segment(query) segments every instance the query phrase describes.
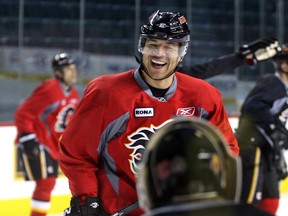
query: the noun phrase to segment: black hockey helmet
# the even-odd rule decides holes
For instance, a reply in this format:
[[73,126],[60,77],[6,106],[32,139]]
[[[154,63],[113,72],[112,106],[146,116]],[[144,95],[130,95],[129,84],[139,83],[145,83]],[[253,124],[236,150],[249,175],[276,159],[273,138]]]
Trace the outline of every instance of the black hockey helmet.
[[75,59],[71,57],[71,56],[64,52],[62,53],[56,54],[52,59],[52,67],[55,72],[57,70],[62,71],[62,68],[65,66],[73,64],[76,64]]
[[212,200],[216,199],[225,200],[238,201],[241,187],[241,161],[233,155],[227,147],[228,145],[220,133],[216,128],[206,121],[194,118],[179,118],[172,121],[157,131],[151,138],[145,150],[138,174],[137,187],[140,204],[144,209],[149,210],[159,207],[172,204],[202,200]]
[[147,23],[141,26],[140,32],[140,37],[138,45],[138,51],[143,54],[144,47],[146,42],[147,38],[153,38],[165,40],[169,40],[174,41],[179,43],[179,56],[182,57],[186,54],[188,47],[190,39],[190,31],[185,17],[179,13],[166,12],[162,12],[158,10],[153,13],[148,19]]

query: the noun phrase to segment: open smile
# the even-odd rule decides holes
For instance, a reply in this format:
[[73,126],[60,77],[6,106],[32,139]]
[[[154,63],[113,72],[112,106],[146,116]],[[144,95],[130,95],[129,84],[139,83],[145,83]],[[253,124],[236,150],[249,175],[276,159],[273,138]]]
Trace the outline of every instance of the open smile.
[[157,69],[160,69],[166,65],[167,63],[162,61],[152,60],[151,59],[152,66]]

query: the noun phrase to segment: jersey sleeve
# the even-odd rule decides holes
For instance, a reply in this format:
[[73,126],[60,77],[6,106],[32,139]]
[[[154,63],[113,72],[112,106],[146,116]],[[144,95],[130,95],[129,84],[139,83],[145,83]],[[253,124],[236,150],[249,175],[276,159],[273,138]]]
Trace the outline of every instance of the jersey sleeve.
[[197,64],[190,66],[184,66],[179,68],[178,70],[183,73],[197,78],[203,79],[207,79],[220,74],[229,73],[233,72],[234,69],[244,64],[245,60],[235,53],[227,55],[226,55],[201,64]]
[[239,148],[237,140],[229,122],[228,116],[225,109],[224,104],[222,100],[221,94],[217,89],[215,92],[214,98],[216,102],[215,106],[216,104],[215,112],[210,116],[209,121],[217,127],[224,136],[224,137],[229,145],[230,148],[233,153],[237,156],[239,153]]
[[76,111],[66,128],[60,141],[60,145],[59,164],[63,172],[69,180],[69,185],[72,195],[81,198],[88,196],[98,196],[98,186],[97,173],[99,165],[98,158],[100,153],[99,146],[101,133],[103,126],[103,115],[104,117],[103,108],[96,102],[98,99],[96,90],[90,89],[91,85],[89,84],[84,94],[83,98],[76,109]]
[[49,89],[47,85],[43,84],[42,85],[35,89],[35,90],[30,97],[26,99],[26,101],[22,104],[20,106],[17,110],[15,114],[15,123],[20,133],[21,131],[34,133],[35,132],[35,128],[37,123],[41,117],[41,115],[44,111],[45,107],[50,103],[51,97],[50,98],[51,93],[51,89]]

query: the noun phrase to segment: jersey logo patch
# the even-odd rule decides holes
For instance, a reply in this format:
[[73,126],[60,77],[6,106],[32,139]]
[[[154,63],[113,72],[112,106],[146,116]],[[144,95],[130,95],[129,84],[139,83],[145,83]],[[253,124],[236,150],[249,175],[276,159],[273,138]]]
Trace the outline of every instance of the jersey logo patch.
[[59,132],[64,132],[65,129],[67,125],[71,118],[71,117],[74,113],[75,109],[75,105],[73,104],[69,104],[69,105],[63,108],[62,109],[58,114],[57,116],[57,120],[54,127],[55,131],[61,133]]
[[153,117],[154,115],[154,108],[135,108],[134,113],[135,117]]
[[136,176],[138,168],[138,167],[143,155],[145,149],[147,144],[150,139],[151,135],[152,135],[160,128],[172,120],[168,120],[163,123],[157,127],[153,125],[149,127],[144,127],[140,128],[135,132],[128,136],[130,143],[125,144],[126,148],[131,149],[132,149],[132,152],[129,159],[130,169]]
[[190,116],[194,115],[195,111],[195,107],[189,107],[187,108],[178,108],[177,111],[176,115],[179,116]]

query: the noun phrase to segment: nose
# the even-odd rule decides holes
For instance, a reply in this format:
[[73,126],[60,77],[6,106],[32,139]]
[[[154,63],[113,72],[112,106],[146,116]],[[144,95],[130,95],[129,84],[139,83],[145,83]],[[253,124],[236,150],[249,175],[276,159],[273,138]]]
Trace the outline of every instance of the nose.
[[164,47],[162,46],[158,46],[156,50],[155,48],[155,54],[154,52],[155,56],[159,57],[166,56],[166,52]]

